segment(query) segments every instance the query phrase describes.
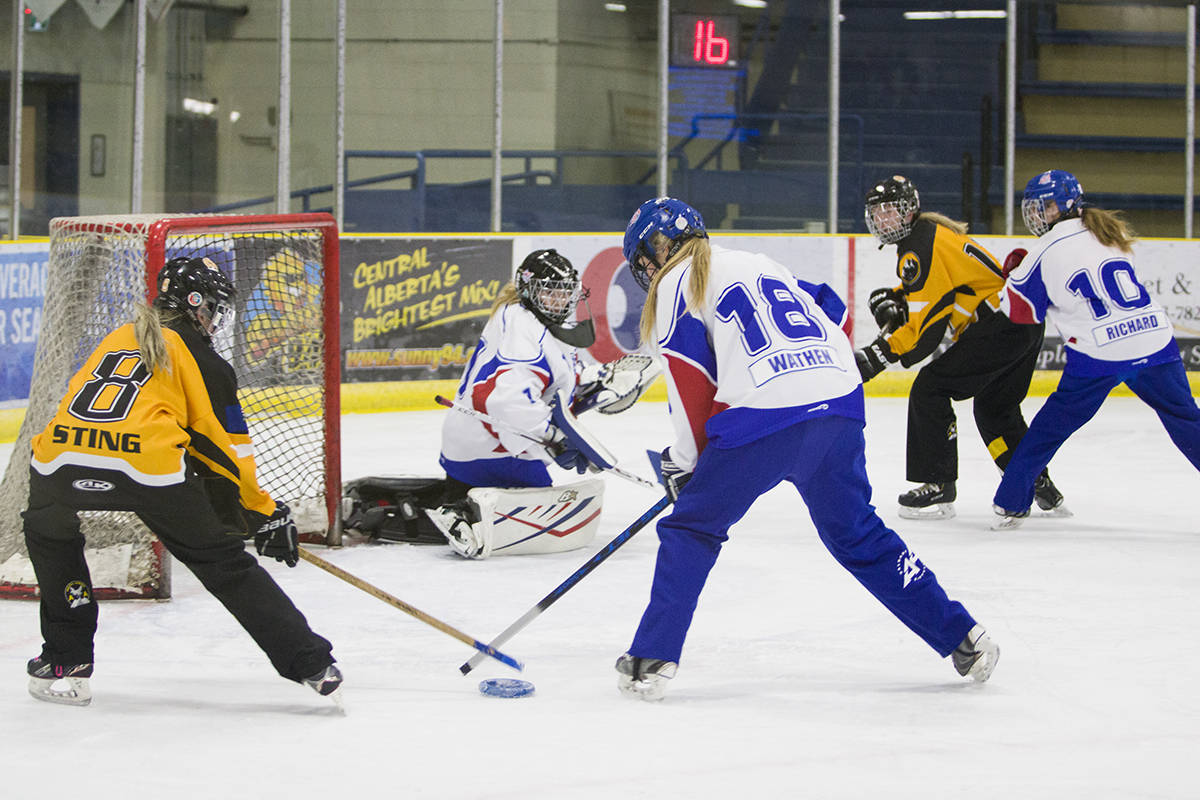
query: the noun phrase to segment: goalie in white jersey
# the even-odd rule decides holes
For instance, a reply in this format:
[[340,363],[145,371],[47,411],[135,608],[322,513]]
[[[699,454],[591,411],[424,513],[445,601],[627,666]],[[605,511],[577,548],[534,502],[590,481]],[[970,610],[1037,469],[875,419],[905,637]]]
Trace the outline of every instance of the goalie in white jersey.
[[[584,546],[594,535],[603,498],[603,482],[592,479],[552,488],[549,463],[583,474],[591,465],[585,433],[575,424],[571,408],[594,407],[611,414],[631,406],[652,376],[649,357],[633,356],[585,370],[577,351],[594,343],[591,319],[572,324],[567,321],[585,295],[579,275],[568,259],[551,248],[532,251],[517,268],[515,280],[502,288],[456,392],[456,410],[445,415],[440,463],[447,475],[444,506],[428,514],[457,553],[476,559],[492,555],[555,552]],[[541,509],[536,517],[519,516],[530,508]],[[499,488],[528,490],[502,493]]]
[[1033,254],[1016,251],[1022,262],[1009,273],[1001,307],[1014,322],[1036,324],[1046,320],[1055,323],[1068,354],[1060,382],[1033,420],[1008,465],[994,498],[995,511],[1003,518],[995,527],[1015,527],[1029,512],[1036,477],[1070,435],[1092,418],[1112,389],[1123,383],[1155,410],[1173,443],[1200,470],[1200,412],[1192,395],[1171,324],[1164,309],[1149,294],[1134,271],[1133,234],[1116,213],[1084,205],[1081,183],[1068,172],[1052,169],[1031,179],[1024,192],[1022,212],[1026,227],[1039,238]]
[[[624,254],[636,279],[649,293],[642,316],[642,341],[655,343],[663,357],[676,442],[663,452],[663,476],[675,509],[657,525],[660,542],[650,601],[628,652],[616,661],[620,691],[646,700],[659,700],[675,671],[699,595],[730,529],[760,495],[784,480],[792,483],[803,497],[819,536],[835,558],[896,616],[943,657],[953,654],[957,672],[983,682],[990,675],[1000,651],[962,605],[949,599],[932,572],[875,513],[865,467],[863,390],[853,350],[843,328],[847,318],[846,306],[828,286],[806,283],[766,256],[710,246],[700,213],[680,200],[665,197],[645,202],[632,217],[624,237]],[[781,520],[779,536],[793,533]]]

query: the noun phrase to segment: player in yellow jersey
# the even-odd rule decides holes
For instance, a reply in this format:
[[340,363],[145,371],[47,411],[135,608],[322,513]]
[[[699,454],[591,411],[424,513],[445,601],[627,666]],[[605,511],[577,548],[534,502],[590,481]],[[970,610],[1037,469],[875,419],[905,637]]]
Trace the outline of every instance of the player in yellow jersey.
[[299,610],[242,544],[246,530],[253,531],[258,552],[293,566],[298,563],[297,532],[288,507],[273,500],[257,483],[252,442],[238,401],[235,371],[212,347],[211,338],[231,322],[234,286],[209,258],[172,258],[158,274],[158,298],[139,309],[135,321],[110,332],[72,378],[53,418],[32,443],[29,507],[23,514],[25,538],[39,584],[43,645],[41,654],[28,663],[30,693],[38,699],[85,706],[91,697],[88,679],[92,672],[97,613],[77,512],[83,509],[132,511],[236,618],[269,657],[279,674],[328,696],[339,690],[341,679],[328,641],[312,631]]
[[[1027,428],[1019,406],[1027,393],[1043,337],[1043,326],[1016,325],[999,311],[999,293],[1005,282],[1002,269],[992,254],[967,235],[967,225],[935,213],[921,211],[916,186],[899,174],[876,184],[866,195],[865,215],[868,229],[883,245],[896,244],[898,286],[872,291],[868,305],[882,331],[871,344],[855,353],[864,383],[895,361],[908,368],[930,357],[915,378],[909,393],[906,478],[921,485],[899,496],[900,516],[909,519],[953,517],[958,467],[956,418],[951,402],[972,398],[975,423],[994,462],[1002,472]],[[1062,497],[1045,472],[1038,479],[1037,502],[1042,509],[1063,512]]]

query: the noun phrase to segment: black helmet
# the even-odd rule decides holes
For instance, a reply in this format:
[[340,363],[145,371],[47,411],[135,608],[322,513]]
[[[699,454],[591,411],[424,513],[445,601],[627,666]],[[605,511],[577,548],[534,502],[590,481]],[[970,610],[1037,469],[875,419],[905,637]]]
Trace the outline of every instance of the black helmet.
[[581,300],[586,298],[587,292],[582,286],[580,276],[568,259],[552,248],[532,251],[517,268],[515,284],[520,301],[548,330],[557,339],[575,347],[590,347],[595,341],[594,324],[590,318],[569,326],[563,324]]
[[580,276],[568,259],[553,249],[535,250],[527,256],[516,271],[516,287],[521,303],[545,324],[560,324],[570,315],[583,295]]
[[223,329],[232,321],[232,302],[236,292],[233,285],[212,260],[206,257],[193,258],[180,256],[170,259],[159,272],[156,285],[159,293],[154,302],[156,307],[178,311],[192,319],[204,335],[211,336]]
[[909,235],[920,212],[919,195],[915,186],[905,176],[895,175],[871,187],[866,196],[864,214],[868,230],[883,244],[891,244],[899,241]]

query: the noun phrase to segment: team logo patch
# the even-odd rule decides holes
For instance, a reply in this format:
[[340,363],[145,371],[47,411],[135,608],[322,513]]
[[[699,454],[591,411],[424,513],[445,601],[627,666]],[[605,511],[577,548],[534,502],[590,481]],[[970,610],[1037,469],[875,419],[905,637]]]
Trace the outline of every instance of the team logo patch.
[[957,439],[957,426],[956,422],[951,422],[947,430],[947,439],[948,441]]
[[65,588],[64,593],[65,599],[69,607],[73,609],[91,603],[89,587],[82,581],[75,580],[68,583]]
[[95,479],[80,479],[72,482],[72,487],[78,490],[98,492],[106,492],[115,489],[115,484],[107,481]]
[[897,560],[897,570],[903,581],[903,587],[906,588],[914,581],[918,580],[923,577],[926,571],[926,567],[912,551],[907,549],[901,552]]
[[920,259],[913,253],[909,252],[901,256],[898,267],[898,276],[905,285],[909,285],[915,282],[921,274],[921,266]]
[[188,294],[186,300],[190,307],[197,308],[200,306],[203,300],[202,296],[199,292],[193,291]]

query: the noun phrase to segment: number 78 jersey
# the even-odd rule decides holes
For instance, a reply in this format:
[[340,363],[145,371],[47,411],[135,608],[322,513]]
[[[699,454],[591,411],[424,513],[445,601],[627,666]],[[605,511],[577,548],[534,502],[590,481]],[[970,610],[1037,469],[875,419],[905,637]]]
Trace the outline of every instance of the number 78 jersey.
[[841,326],[846,322],[846,306],[829,288],[800,281],[785,267],[765,256],[713,246],[706,296],[696,308],[688,308],[686,300],[692,268],[687,260],[664,275],[659,285],[656,310],[656,337],[664,362],[673,423],[678,437],[671,451],[676,463],[687,470],[707,443],[728,447],[744,444],[803,420],[830,414],[863,419],[861,381],[851,345]]
[[1054,323],[1068,349],[1068,366],[1074,353],[1085,356],[1076,367],[1090,360],[1119,363],[1132,362],[1156,354],[1173,341],[1173,328],[1163,308],[1151,297],[1135,273],[1132,254],[1101,244],[1078,218],[1060,221],[1038,241],[1038,246],[1009,277],[1000,305],[1014,323],[1037,323],[1045,319]]

